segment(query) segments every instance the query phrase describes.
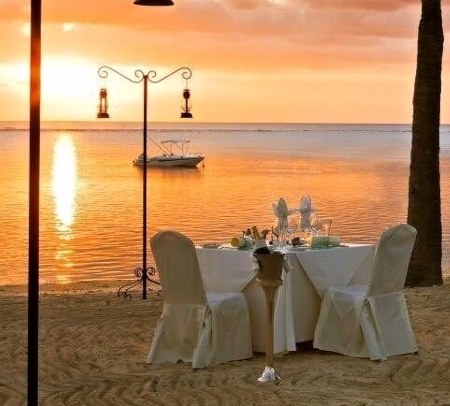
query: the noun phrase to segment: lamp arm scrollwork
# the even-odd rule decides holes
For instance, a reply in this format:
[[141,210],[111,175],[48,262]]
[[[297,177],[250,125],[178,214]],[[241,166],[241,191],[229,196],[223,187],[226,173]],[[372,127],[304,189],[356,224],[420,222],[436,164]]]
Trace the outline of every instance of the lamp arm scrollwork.
[[138,83],[142,82],[144,78],[144,73],[140,70],[136,70],[135,72],[135,76],[139,78],[137,80],[129,77],[125,75],[113,68],[109,66],[103,65],[105,66],[101,66],[98,70],[98,76],[105,79],[109,76],[109,72],[107,71],[111,71],[117,74],[130,82],[134,83]]
[[157,79],[157,71],[153,70],[148,71],[146,75],[141,69],[137,69],[134,74],[137,79],[134,79],[127,76],[113,68],[109,66],[104,65],[98,69],[98,73],[99,77],[106,79],[110,73],[107,71],[112,71],[130,82],[135,83],[139,83],[146,79],[151,83],[155,84],[163,81],[169,77],[181,71],[182,76],[186,81],[192,77],[192,72],[190,68],[186,67],[181,67],[160,78]]
[[186,80],[190,79],[192,76],[192,72],[190,68],[186,67],[181,67],[177,69],[168,74],[161,78],[157,79],[156,80],[157,72],[154,70],[150,70],[147,74],[148,81],[152,83],[158,83],[163,81],[169,77],[177,73],[178,72],[182,71],[181,76]]

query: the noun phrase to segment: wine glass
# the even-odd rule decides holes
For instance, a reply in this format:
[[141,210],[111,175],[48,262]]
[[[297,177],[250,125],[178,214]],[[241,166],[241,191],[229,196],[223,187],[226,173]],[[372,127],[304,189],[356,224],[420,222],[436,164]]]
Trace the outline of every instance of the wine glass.
[[286,242],[288,243],[295,237],[299,230],[299,220],[297,215],[293,214],[288,217],[288,221],[287,226],[285,232],[286,238]]
[[328,236],[330,235],[331,229],[332,219],[330,218],[323,218],[322,220],[321,218],[321,223],[324,230],[325,235]]
[[318,235],[322,229],[323,227],[322,223],[322,219],[314,213],[312,213],[311,216],[311,235]]
[[277,218],[276,222],[275,223],[272,227],[273,245],[278,248],[281,249],[283,248],[286,242],[286,237],[288,225],[287,218]]

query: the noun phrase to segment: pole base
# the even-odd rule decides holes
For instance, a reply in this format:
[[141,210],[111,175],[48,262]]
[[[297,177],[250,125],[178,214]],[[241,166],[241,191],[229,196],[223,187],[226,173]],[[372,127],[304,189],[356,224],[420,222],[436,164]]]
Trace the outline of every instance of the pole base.
[[[160,282],[155,280],[150,277],[156,274],[156,269],[152,266],[147,268],[146,272],[143,272],[143,268],[139,267],[135,269],[134,273],[137,279],[137,280],[133,281],[122,286],[118,290],[117,295],[125,299],[131,299],[132,297],[131,293],[135,288],[140,287],[141,284],[144,285],[144,280],[160,286]],[[158,295],[161,291],[161,288],[158,289]],[[142,293],[146,296],[146,291]],[[145,288],[147,285],[145,282]]]
[[273,382],[277,382],[281,380],[280,376],[277,375],[275,370],[274,367],[268,366],[266,366],[261,376],[261,377],[258,378],[258,382],[264,383]]

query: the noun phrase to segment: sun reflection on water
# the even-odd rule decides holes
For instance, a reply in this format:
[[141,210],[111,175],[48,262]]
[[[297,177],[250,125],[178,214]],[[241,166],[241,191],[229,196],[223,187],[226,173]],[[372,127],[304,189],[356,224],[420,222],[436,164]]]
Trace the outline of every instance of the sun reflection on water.
[[55,257],[58,261],[63,263],[65,267],[72,267],[70,256],[72,250],[67,247],[66,242],[72,239],[72,226],[74,221],[77,174],[77,164],[76,151],[72,137],[67,134],[60,134],[54,146],[53,153],[52,182],[52,187],[55,204],[55,228],[57,229],[59,237],[62,242],[58,248]]
[[55,201],[57,224],[56,226],[59,232],[66,233],[70,232],[70,227],[73,223],[75,206],[76,181],[77,175],[75,147],[71,136],[63,133],[58,139],[54,147],[53,160],[52,183],[53,193]]

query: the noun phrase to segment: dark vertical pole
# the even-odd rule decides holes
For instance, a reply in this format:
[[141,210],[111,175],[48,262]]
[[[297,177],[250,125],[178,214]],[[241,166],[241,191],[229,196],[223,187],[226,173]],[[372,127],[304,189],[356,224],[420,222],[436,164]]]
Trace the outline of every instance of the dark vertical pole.
[[144,156],[143,177],[143,273],[142,277],[143,285],[143,299],[146,299],[147,291],[147,98],[148,76],[144,75],[143,79],[144,87],[144,101],[143,124],[143,152]]
[[39,189],[40,155],[40,120],[41,46],[41,0],[31,0],[31,32],[30,55],[30,109],[29,172],[29,242],[28,253],[29,257],[28,296],[28,381],[27,392],[28,406],[38,406],[38,360],[39,338]]

